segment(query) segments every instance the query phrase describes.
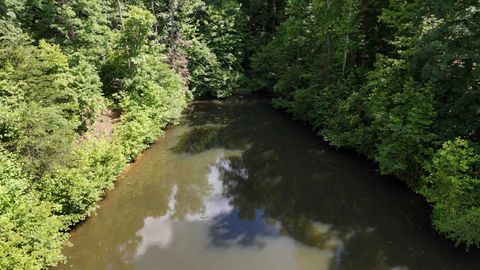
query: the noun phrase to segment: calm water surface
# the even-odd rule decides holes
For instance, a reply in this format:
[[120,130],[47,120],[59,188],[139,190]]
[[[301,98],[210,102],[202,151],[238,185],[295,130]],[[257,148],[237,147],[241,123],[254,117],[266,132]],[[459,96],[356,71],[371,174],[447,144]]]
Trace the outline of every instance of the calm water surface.
[[397,270],[418,269],[480,269],[480,254],[477,249],[468,253],[436,235],[431,229],[428,218],[430,212],[423,200],[415,195],[395,179],[379,176],[369,162],[352,154],[330,148],[309,130],[280,113],[274,112],[267,103],[257,99],[236,98],[223,102],[198,103],[186,114],[184,124],[168,129],[164,138],[150,148],[119,180],[116,187],[101,204],[97,214],[89,219],[71,234],[73,246],[64,249],[69,261],[56,269],[109,270],[153,269],[192,270],[247,269],[272,270],[343,269],[368,270],[393,269]]

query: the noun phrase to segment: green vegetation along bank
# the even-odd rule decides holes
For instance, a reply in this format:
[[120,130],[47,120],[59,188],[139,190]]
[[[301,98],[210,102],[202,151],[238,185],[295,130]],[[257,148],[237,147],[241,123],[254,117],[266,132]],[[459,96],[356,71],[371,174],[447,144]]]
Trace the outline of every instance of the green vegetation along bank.
[[112,188],[116,176],[143,150],[160,136],[167,124],[175,122],[191,98],[208,96],[221,97],[228,95],[240,78],[242,49],[233,45],[242,43],[243,16],[238,3],[231,1],[190,1],[186,2],[77,0],[69,1],[32,1],[0,1],[0,269],[45,269],[65,259],[60,250],[68,241],[67,232],[77,223],[90,215],[106,190]]
[[44,269],[64,260],[61,249],[68,242],[67,231],[95,211],[95,205],[125,166],[160,136],[167,125],[176,121],[187,104],[194,98],[226,97],[239,87],[272,92],[274,106],[307,123],[334,146],[351,148],[378,162],[381,173],[394,175],[406,181],[412,189],[423,195],[433,206],[432,224],[440,233],[467,247],[480,245],[480,17],[479,1],[359,0],[274,0],[268,1],[248,0],[106,0],[35,1],[9,0],[0,2],[0,269]]
[[394,175],[408,183],[411,188],[424,196],[433,207],[432,224],[441,234],[467,247],[480,245],[480,10],[480,2],[476,0],[443,0],[439,1],[399,0],[364,1],[360,0],[288,0],[284,11],[270,18],[282,18],[271,39],[251,60],[255,87],[259,89],[273,89],[273,104],[312,126],[323,138],[335,146],[351,148],[377,162],[381,173]]

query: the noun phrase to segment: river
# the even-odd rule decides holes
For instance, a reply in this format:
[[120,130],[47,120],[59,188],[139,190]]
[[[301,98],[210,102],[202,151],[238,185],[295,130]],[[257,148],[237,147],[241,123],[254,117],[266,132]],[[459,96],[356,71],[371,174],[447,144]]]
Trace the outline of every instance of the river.
[[254,269],[265,270],[316,269],[375,270],[480,269],[480,254],[478,250],[468,252],[437,235],[430,225],[430,210],[425,201],[396,179],[379,175],[372,163],[352,153],[330,147],[311,131],[282,113],[276,112],[263,99],[235,97],[227,100],[195,103],[186,114],[182,124],[169,128],[163,138],[146,151],[118,180],[116,186],[99,205],[98,212],[70,233],[73,246],[64,249],[68,262],[54,269],[109,270],[153,269],[184,270]]

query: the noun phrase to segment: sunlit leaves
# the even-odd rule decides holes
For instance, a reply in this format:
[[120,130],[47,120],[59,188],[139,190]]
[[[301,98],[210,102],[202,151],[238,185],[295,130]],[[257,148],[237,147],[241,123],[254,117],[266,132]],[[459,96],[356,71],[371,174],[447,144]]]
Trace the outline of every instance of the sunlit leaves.
[[474,148],[465,140],[458,139],[446,142],[435,154],[432,160],[427,167],[428,175],[423,179],[424,185],[420,192],[434,205],[433,216],[433,222],[436,228],[442,233],[459,243],[464,243],[469,247],[474,245],[480,246],[480,206],[479,202],[480,196],[480,173],[478,165],[480,164],[480,152]]
[[5,269],[43,269],[46,267],[54,265],[60,260],[64,258],[61,254],[61,248],[66,242],[66,235],[58,231],[64,228],[62,222],[51,213],[55,208],[52,204],[40,201],[37,193],[30,189],[30,180],[28,176],[24,174],[13,156],[0,146],[0,268]]

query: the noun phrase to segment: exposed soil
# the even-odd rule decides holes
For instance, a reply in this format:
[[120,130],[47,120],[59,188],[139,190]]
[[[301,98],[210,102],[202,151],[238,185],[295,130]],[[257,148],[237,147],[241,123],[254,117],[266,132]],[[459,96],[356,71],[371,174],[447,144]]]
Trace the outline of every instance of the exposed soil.
[[88,132],[84,133],[78,141],[78,143],[83,141],[99,139],[105,139],[110,140],[113,138],[113,134],[116,124],[120,121],[121,112],[118,110],[114,110],[108,109],[101,112],[101,113],[91,127]]

